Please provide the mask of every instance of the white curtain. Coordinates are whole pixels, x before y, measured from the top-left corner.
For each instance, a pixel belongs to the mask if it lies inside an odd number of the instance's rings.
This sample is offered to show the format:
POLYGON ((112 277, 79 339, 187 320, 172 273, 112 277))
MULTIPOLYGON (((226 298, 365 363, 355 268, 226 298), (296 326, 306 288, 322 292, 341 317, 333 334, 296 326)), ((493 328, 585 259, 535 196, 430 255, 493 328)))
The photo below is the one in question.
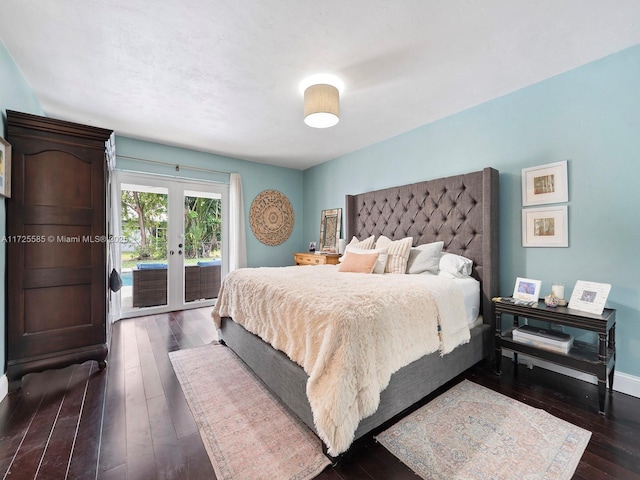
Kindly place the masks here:
MULTIPOLYGON (((112 134, 107 144, 108 188, 108 196, 109 200, 108 209, 108 273, 114 269, 120 274, 120 267, 121 263, 120 258, 120 244, 118 241, 121 235, 120 230, 120 199, 118 195, 118 183, 116 177, 116 158, 115 135, 112 134)), ((111 322, 120 319, 121 311, 121 298, 120 291, 114 292, 109 289, 110 298, 109 307, 109 321, 111 322)))
POLYGON ((229 232, 230 245, 229 248, 229 272, 239 268, 247 267, 244 211, 242 187, 242 183, 240 175, 235 173, 231 173, 230 178, 230 192, 229 213, 230 211, 229 232))

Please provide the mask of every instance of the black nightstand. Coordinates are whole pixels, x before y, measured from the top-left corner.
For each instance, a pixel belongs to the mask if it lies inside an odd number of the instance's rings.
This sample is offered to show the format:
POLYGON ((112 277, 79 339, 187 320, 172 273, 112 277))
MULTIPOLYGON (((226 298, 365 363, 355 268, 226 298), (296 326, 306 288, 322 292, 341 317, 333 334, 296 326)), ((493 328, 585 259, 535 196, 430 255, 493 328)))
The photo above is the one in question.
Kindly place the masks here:
POLYGON ((609 392, 612 392, 616 358, 615 337, 616 309, 604 309, 602 314, 598 315, 571 309, 567 307, 547 307, 542 299, 537 305, 531 306, 495 301, 495 320, 496 330, 495 334, 496 366, 497 374, 501 373, 501 360, 503 347, 514 352, 514 360, 517 364, 517 354, 521 353, 548 361, 553 363, 597 376, 598 380, 599 406, 600 413, 604 415, 605 395, 607 388, 607 376, 609 381, 609 392), (599 342, 597 346, 589 343, 574 341, 573 346, 568 353, 561 353, 514 341, 510 330, 502 333, 501 322, 503 313, 513 316, 513 326, 518 328, 520 316, 595 332, 599 335, 599 342))

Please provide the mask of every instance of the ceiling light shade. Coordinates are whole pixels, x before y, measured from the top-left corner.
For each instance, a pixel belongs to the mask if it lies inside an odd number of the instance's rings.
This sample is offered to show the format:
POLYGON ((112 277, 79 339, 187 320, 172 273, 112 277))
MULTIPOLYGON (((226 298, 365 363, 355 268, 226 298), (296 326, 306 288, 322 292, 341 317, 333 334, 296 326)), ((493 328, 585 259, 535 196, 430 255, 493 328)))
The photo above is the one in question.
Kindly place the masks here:
POLYGON ((316 128, 327 128, 336 125, 339 121, 339 89, 332 85, 322 83, 308 86, 304 91, 304 122, 309 126, 316 128))

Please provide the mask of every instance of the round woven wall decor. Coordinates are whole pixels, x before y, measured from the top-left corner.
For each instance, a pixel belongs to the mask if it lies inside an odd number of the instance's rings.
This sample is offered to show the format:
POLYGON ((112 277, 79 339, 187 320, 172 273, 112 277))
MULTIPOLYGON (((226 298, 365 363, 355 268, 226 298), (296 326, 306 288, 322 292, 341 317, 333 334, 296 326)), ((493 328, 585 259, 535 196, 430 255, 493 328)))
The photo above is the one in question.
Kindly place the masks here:
POLYGON ((294 213, 291 205, 287 197, 277 190, 265 190, 256 196, 251 205, 249 218, 251 227, 254 234, 262 243, 272 246, 279 245, 288 239, 292 232, 294 221, 294 213))

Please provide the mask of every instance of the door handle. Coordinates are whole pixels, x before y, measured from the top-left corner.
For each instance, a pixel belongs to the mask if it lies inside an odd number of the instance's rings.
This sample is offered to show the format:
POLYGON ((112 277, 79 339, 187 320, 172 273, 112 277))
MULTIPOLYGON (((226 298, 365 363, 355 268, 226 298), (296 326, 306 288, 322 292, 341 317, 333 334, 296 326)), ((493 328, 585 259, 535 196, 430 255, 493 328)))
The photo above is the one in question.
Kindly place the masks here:
POLYGON ((174 255, 174 250, 170 250, 169 254, 170 252, 170 255, 174 255))

